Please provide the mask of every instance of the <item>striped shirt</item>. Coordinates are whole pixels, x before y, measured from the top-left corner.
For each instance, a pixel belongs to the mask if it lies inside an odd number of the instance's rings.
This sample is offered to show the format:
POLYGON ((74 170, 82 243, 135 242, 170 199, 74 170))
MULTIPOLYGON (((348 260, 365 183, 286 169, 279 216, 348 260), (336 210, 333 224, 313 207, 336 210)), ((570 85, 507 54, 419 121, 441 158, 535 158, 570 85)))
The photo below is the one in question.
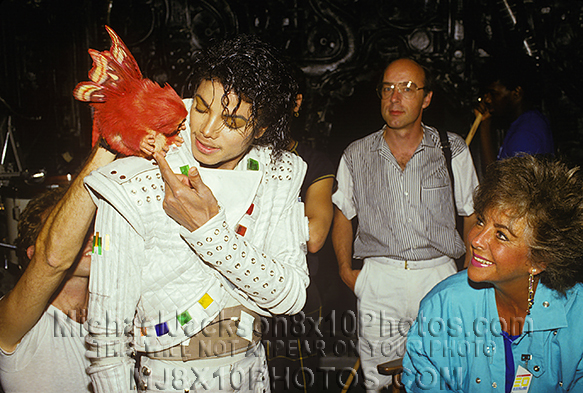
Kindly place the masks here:
MULTIPOLYGON (((464 243, 456 229, 455 213, 449 175, 442 150, 438 131, 423 124, 424 134, 423 139, 403 171, 383 138, 384 128, 349 145, 342 155, 337 174, 338 189, 333 196, 333 202, 349 220, 358 215, 358 227, 354 243, 353 254, 356 259, 379 256, 411 261, 431 259, 446 255, 456 259, 465 253, 464 243)), ((473 214, 473 192, 478 182, 470 151, 461 137, 453 133, 448 133, 452 154, 452 167, 454 174, 455 195, 457 211, 462 217, 473 214)))

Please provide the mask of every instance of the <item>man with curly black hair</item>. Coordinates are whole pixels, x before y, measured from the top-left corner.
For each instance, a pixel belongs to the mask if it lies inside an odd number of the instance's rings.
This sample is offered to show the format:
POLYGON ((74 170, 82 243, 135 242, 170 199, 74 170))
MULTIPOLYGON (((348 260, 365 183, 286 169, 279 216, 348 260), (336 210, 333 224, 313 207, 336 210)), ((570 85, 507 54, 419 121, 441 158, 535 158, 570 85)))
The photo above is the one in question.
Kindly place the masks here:
POLYGON ((289 127, 290 119, 295 103, 297 84, 291 73, 291 68, 274 57, 275 53, 269 46, 255 37, 247 35, 241 35, 232 40, 222 41, 207 52, 206 56, 197 57, 193 66, 194 73, 190 83, 197 88, 203 80, 219 80, 226 94, 221 98, 227 106, 230 97, 228 93, 233 92, 237 98, 236 109, 240 106, 243 101, 251 104, 249 125, 254 130, 253 139, 253 145, 260 146, 272 146, 277 153, 287 149, 289 142, 289 127))
POLYGON ((261 337, 260 316, 298 313, 304 305, 309 281, 305 256, 308 233, 303 204, 297 199, 307 166, 299 157, 287 152, 289 120, 294 103, 296 87, 287 67, 272 48, 254 37, 244 35, 212 46, 197 57, 191 82, 193 98, 183 100, 190 114, 186 129, 179 135, 185 140, 182 145, 154 155, 155 161, 134 157, 120 159, 85 179, 98 207, 95 227, 100 249, 93 257, 90 287, 88 353, 92 363, 88 370, 96 392, 128 391, 135 362, 138 390, 188 391, 198 389, 236 391, 269 391, 269 381, 261 337))

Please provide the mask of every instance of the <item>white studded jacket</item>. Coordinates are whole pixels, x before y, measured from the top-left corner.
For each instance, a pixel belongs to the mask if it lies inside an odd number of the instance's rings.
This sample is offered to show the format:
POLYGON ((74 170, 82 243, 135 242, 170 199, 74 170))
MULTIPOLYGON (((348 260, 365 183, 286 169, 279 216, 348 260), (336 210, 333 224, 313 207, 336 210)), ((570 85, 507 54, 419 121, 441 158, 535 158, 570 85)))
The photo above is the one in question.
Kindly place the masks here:
MULTIPOLYGON (((296 155, 285 153, 273 164, 269 148, 253 148, 232 171, 226 170, 199 168, 202 180, 210 187, 220 206, 220 213, 192 233, 182 227, 163 211, 164 183, 155 162, 136 157, 121 159, 92 173, 84 180, 98 207, 95 228, 95 237, 91 271, 87 342, 89 346, 88 356, 92 363, 88 370, 96 392, 117 390, 129 383, 127 371, 134 362, 129 356, 132 350, 147 352, 163 350, 186 340, 206 326, 225 305, 230 294, 247 307, 263 315, 298 313, 304 305, 309 278, 306 263, 307 219, 298 196, 307 165, 296 155)), ((190 150, 189 129, 182 133, 186 142, 179 148, 174 148, 167 154, 167 161, 176 174, 192 165, 199 167, 190 150)))

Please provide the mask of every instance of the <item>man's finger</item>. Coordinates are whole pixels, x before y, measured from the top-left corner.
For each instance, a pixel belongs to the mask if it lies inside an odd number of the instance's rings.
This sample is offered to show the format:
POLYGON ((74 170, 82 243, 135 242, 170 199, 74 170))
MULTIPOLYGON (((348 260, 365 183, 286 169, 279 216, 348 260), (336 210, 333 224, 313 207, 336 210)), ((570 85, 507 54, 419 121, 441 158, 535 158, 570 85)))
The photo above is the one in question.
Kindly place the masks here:
POLYGON ((189 170, 187 180, 189 183, 191 188, 196 191, 200 196, 208 192, 214 197, 211 191, 201 178, 200 173, 196 167, 191 167, 189 170))
POLYGON ((184 176, 183 180, 188 182, 191 189, 195 191, 200 197, 210 200, 214 200, 216 205, 218 206, 216 199, 212 191, 204 182, 200 174, 200 171, 195 167, 191 167, 188 172, 188 176, 184 176))
POLYGON ((190 184, 194 189, 198 189, 204 184, 200 176, 200 174, 196 167, 191 167, 188 172, 188 179, 190 183, 190 184))
POLYGON ((164 156, 161 152, 154 153, 154 158, 157 162, 163 179, 166 184, 172 189, 175 189, 183 184, 182 183, 177 176, 172 170, 166 160, 164 156))

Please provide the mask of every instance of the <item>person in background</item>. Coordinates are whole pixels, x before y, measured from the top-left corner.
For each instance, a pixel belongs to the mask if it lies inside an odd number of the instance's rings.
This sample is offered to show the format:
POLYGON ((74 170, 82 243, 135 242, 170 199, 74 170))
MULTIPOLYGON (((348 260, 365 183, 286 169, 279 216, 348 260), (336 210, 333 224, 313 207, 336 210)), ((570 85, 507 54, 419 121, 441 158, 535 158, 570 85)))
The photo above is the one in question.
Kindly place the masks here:
POLYGON ((495 391, 568 392, 583 392, 583 343, 579 334, 583 328, 583 182, 579 168, 571 168, 557 160, 526 155, 496 161, 488 169, 475 195, 475 207, 478 221, 469 234, 472 258, 468 269, 441 282, 422 300, 418 317, 409 333, 402 381, 408 392, 491 392, 495 391))
POLYGON ((137 157, 118 159, 113 164, 93 173, 84 180, 98 206, 95 227, 101 247, 92 259, 87 340, 91 364, 88 370, 96 393, 126 392, 136 388, 140 391, 269 391, 266 357, 261 340, 260 316, 298 313, 304 305, 309 278, 305 259, 308 224, 299 195, 307 166, 299 157, 287 152, 289 125, 297 87, 275 49, 252 36, 240 35, 208 47, 195 59, 192 98, 183 100, 189 112, 185 130, 179 134, 185 142, 168 150, 168 154, 154 153, 155 161, 137 157), (138 386, 131 386, 134 367, 138 386))
POLYGON ((308 165, 307 173, 302 186, 300 194, 304 202, 309 224, 308 252, 313 255, 320 251, 328 236, 334 213, 333 203, 331 198, 335 180, 335 168, 328 156, 323 152, 314 148, 307 143, 297 140, 300 133, 299 127, 306 122, 300 120, 304 98, 307 89, 305 76, 300 68, 295 67, 292 71, 299 87, 293 112, 293 117, 291 121, 291 136, 288 150, 302 158, 308 165))
POLYGON ((319 253, 327 240, 333 217, 332 193, 335 179, 335 168, 328 156, 320 150, 315 149, 307 143, 298 141, 302 133, 301 129, 305 122, 301 109, 306 92, 306 79, 300 67, 292 67, 293 74, 299 86, 291 124, 291 139, 288 150, 303 159, 308 165, 306 175, 300 191, 300 196, 305 206, 305 213, 308 219, 309 235, 307 260, 311 283, 307 289, 306 303, 300 314, 289 316, 278 316, 271 318, 268 331, 265 336, 269 340, 268 357, 272 389, 277 390, 281 387, 286 390, 307 391, 319 365, 319 360, 325 353, 318 341, 322 339, 317 333, 322 311, 321 279, 329 283, 329 277, 319 277, 320 264, 319 253), (292 347, 298 349, 291 351, 285 349, 292 347), (285 341, 295 341, 290 343, 285 341))
POLYGON ((513 156, 518 153, 554 155, 554 143, 549 121, 537 108, 542 94, 542 88, 535 64, 531 58, 526 56, 506 55, 487 60, 480 76, 483 93, 480 103, 475 110, 476 115, 481 112, 482 118, 479 128, 482 156, 482 169, 495 160, 513 156), (502 138, 498 138, 496 133, 499 129, 503 131, 502 138))
POLYGON ((433 79, 429 70, 413 60, 403 58, 391 62, 384 71, 378 91, 381 102, 381 111, 385 124, 382 129, 349 145, 342 155, 337 174, 338 188, 332 198, 336 206, 332 232, 332 238, 341 278, 356 293, 359 318, 358 345, 367 391, 378 391, 391 383, 392 377, 378 374, 377 365, 404 356, 406 333, 416 316, 420 300, 436 283, 458 271, 454 260, 465 253, 464 242, 456 229, 456 211, 464 217, 464 230, 470 227, 474 220, 472 194, 478 182, 469 150, 461 137, 449 132, 447 138, 451 147, 454 187, 453 191, 438 131, 422 123, 423 110, 431 104, 433 79), (364 259, 362 270, 352 269, 352 258, 364 259), (353 218, 358 218, 358 229, 354 239, 352 223, 353 218))
POLYGON ((0 380, 5 393, 35 390, 51 393, 92 391, 89 377, 85 370, 89 363, 85 356, 85 330, 83 326, 87 308, 92 226, 95 208, 83 183, 83 178, 93 170, 114 161, 115 156, 101 147, 96 147, 91 153, 84 166, 68 188, 56 188, 33 198, 22 212, 18 225, 17 249, 20 262, 26 269, 14 288, 0 300, 0 380))

